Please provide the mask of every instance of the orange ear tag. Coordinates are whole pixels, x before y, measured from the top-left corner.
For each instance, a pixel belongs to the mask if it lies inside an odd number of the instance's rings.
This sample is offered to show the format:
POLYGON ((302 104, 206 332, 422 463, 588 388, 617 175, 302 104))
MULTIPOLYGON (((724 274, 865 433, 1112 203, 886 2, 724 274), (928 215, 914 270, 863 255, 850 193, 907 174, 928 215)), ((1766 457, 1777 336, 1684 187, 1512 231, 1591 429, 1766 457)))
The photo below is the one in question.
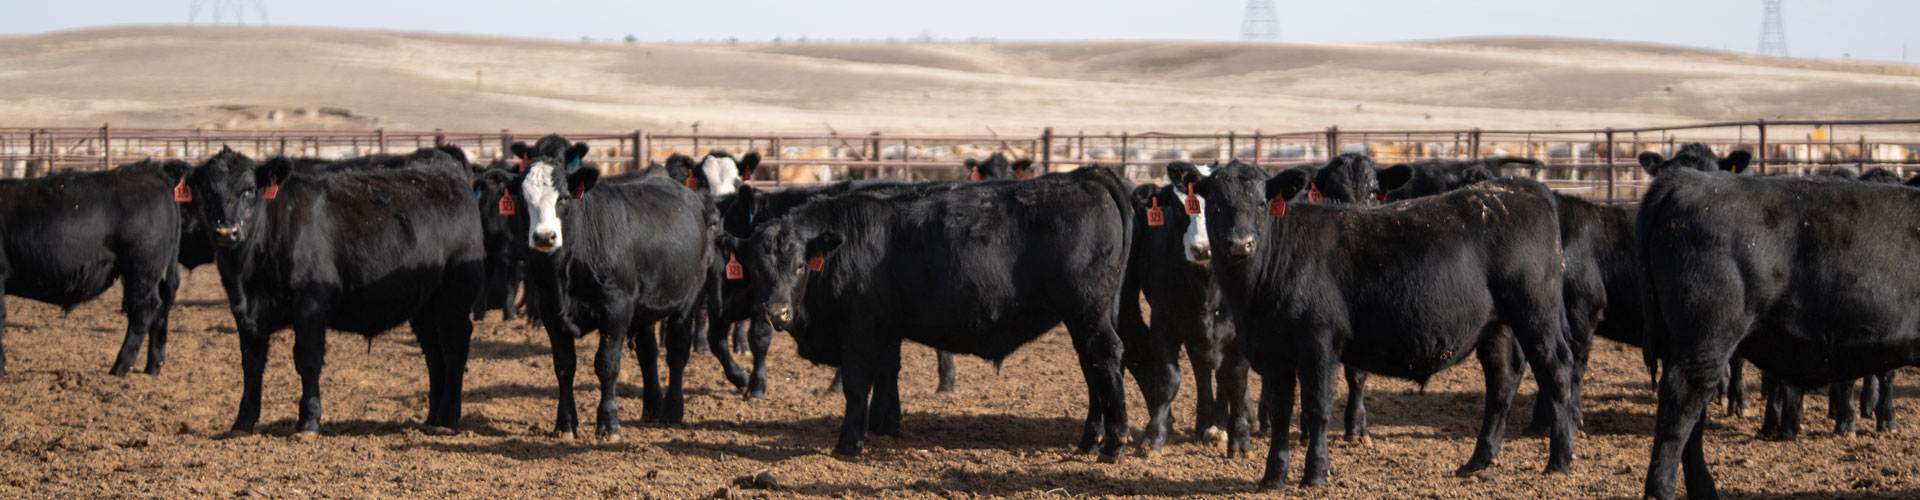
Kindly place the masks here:
POLYGON ((981 177, 977 166, 972 168, 970 174, 969 181, 980 181, 981 177))
POLYGON ((262 194, 262 198, 268 200, 276 199, 279 188, 278 177, 272 177, 270 185, 262 194))
POLYGON ((183 177, 173 190, 173 198, 175 202, 191 202, 193 198, 192 197, 191 188, 184 184, 184 179, 183 177))
POLYGON ((1187 183, 1187 196, 1185 202, 1185 212, 1189 215, 1197 215, 1201 213, 1201 206, 1197 198, 1193 194, 1192 183, 1187 183))
POLYGON ((579 200, 583 198, 585 189, 584 185, 576 185, 571 188, 570 193, 571 197, 575 200, 579 200))
POLYGON ((822 270, 824 266, 824 256, 822 252, 817 251, 807 259, 807 267, 809 271, 818 272, 822 270))
POLYGON ((1272 217, 1283 217, 1286 212, 1286 203, 1281 197, 1276 195, 1269 203, 1269 215, 1272 217))
POLYGON ((504 194, 503 195, 498 203, 498 212, 502 215, 511 215, 515 214, 515 204, 510 195, 504 194))
POLYGON ((730 252, 728 262, 725 266, 726 279, 731 280, 739 280, 745 278, 743 266, 737 262, 734 254, 730 252))
POLYGON ((1322 195, 1317 189, 1317 184, 1310 184, 1310 187, 1307 198, 1310 203, 1318 203, 1322 201, 1322 195))
POLYGON ((1152 199, 1152 205, 1147 212, 1147 225, 1155 227, 1162 226, 1165 224, 1163 211, 1158 207, 1158 199, 1157 196, 1152 199))
POLYGON ((1378 192, 1376 197, 1378 201, 1383 203, 1387 201, 1388 194, 1388 190, 1382 187, 1378 192))
POLYGON ((687 188, 697 190, 698 188, 697 176, 689 174, 685 184, 687 188))

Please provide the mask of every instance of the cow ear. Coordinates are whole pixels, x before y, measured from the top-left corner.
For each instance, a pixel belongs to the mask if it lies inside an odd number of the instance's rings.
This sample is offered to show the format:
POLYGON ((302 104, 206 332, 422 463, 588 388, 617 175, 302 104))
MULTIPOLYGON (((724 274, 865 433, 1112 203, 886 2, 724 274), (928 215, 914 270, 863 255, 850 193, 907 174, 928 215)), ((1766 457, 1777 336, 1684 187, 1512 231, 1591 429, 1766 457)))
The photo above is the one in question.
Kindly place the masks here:
POLYGON ((730 254, 739 251, 742 241, 741 239, 723 231, 716 231, 714 238, 715 246, 721 254, 730 254))
POLYGON ((191 174, 193 169, 193 165, 181 160, 175 159, 170 159, 163 162, 161 167, 170 180, 177 182, 191 174))
POLYGON ((1012 169, 1017 174, 1028 170, 1033 162, 1031 159, 1021 159, 1012 163, 1012 169))
POLYGON ((1414 174, 1414 170, 1412 166, 1408 164, 1396 164, 1387 168, 1380 170, 1375 174, 1382 188, 1389 191, 1400 188, 1410 182, 1414 174))
POLYGON ((1750 164, 1752 159, 1752 153, 1742 150, 1740 151, 1735 151, 1719 161, 1719 165, 1721 169, 1737 173, 1744 173, 1750 164))
POLYGON ((1130 200, 1136 212, 1137 211, 1142 211, 1151 207, 1151 200, 1160 189, 1160 186, 1149 184, 1143 184, 1135 187, 1130 196, 1130 200))
POLYGON ((596 185, 600 175, 599 169, 592 167, 583 167, 567 174, 567 183, 569 188, 569 192, 574 194, 575 199, 579 199, 596 185))
POLYGON ((264 190, 271 186, 283 183, 290 173, 293 165, 292 161, 283 157, 274 157, 254 170, 255 181, 257 188, 264 190))
POLYGON ((843 238, 836 232, 829 231, 820 234, 809 240, 806 245, 807 255, 826 254, 833 253, 843 242, 843 238))
POLYGON ((748 152, 736 161, 739 177, 741 181, 751 180, 753 173, 758 167, 761 157, 757 152, 748 152))
POLYGON ((1451 188, 1459 188, 1494 179, 1496 176, 1492 171, 1486 168, 1478 166, 1474 166, 1464 170, 1459 178, 1453 186, 1448 186, 1451 188))
POLYGON ((1265 194, 1268 199, 1292 200, 1296 194, 1306 189, 1311 181, 1310 175, 1299 169, 1288 169, 1268 179, 1265 184, 1265 194))
POLYGON ((1199 181, 1200 177, 1198 169, 1191 163, 1183 161, 1175 161, 1169 163, 1165 169, 1167 178, 1170 185, 1181 186, 1199 181))
POLYGON ((585 157, 591 147, 583 142, 574 143, 566 152, 565 157, 566 163, 570 166, 579 164, 580 160, 585 157))
POLYGON ((529 155, 530 149, 524 142, 517 141, 508 146, 512 157, 517 159, 521 158, 525 158, 529 155))
POLYGON ((1649 151, 1640 153, 1637 157, 1638 163, 1651 175, 1659 175, 1659 167, 1665 160, 1664 156, 1659 153, 1649 151))

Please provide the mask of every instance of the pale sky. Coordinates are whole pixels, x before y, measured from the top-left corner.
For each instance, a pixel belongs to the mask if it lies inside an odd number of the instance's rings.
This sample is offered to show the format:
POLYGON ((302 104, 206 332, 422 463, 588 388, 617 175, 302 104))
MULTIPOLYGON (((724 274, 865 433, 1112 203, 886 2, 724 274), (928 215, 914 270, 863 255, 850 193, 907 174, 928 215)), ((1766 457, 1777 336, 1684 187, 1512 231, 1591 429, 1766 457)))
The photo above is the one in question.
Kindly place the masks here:
MULTIPOLYGON (((647 42, 794 39, 905 39, 928 35, 938 39, 1063 40, 1118 39, 1237 40, 1245 0, 967 1, 885 0, 694 0, 656 1, 348 0, 314 1, 262 0, 272 25, 492 34, 569 40, 621 38, 629 34, 647 42)), ((1282 40, 1312 42, 1374 42, 1505 35, 1536 35, 1635 41, 1750 52, 1757 48, 1762 10, 1760 0, 1277 0, 1282 40)), ((1794 57, 1920 61, 1920 0, 1786 0, 1784 10, 1788 43, 1794 57)), ((186 23, 193 0, 6 0, 0 34, 28 34, 106 25, 186 23)), ((237 0, 248 8, 248 24, 258 23, 253 0, 237 0)), ((236 0, 204 0, 208 4, 236 0)))

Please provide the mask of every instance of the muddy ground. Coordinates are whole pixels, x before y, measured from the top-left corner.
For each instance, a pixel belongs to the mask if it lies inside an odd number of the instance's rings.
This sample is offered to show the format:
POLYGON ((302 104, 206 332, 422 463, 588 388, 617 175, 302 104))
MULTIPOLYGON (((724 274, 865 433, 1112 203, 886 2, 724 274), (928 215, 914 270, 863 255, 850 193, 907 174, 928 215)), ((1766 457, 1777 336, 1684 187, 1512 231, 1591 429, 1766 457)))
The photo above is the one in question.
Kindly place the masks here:
MULTIPOLYGON (((427 388, 423 361, 405 331, 364 341, 352 334, 333 334, 323 383, 325 416, 321 438, 305 442, 291 437, 298 387, 286 332, 277 337, 267 375, 260 435, 224 440, 239 394, 238 351, 216 273, 206 267, 190 277, 173 315, 170 359, 162 376, 105 374, 123 329, 116 292, 64 315, 55 307, 10 297, 5 335, 11 364, 0 382, 0 498, 192 498, 237 496, 359 498, 688 498, 709 496, 738 477, 771 468, 780 488, 735 490, 746 498, 1153 496, 1251 497, 1267 442, 1256 437, 1255 458, 1226 460, 1221 449, 1183 440, 1158 457, 1105 466, 1068 450, 1079 431, 1086 391, 1063 332, 1047 336, 1010 357, 1001 369, 976 358, 961 358, 958 393, 936 394, 932 351, 910 344, 902 381, 905 438, 870 438, 865 456, 845 460, 829 456, 843 401, 821 393, 832 371, 799 360, 784 333, 777 339, 768 400, 748 401, 726 383, 711 356, 696 356, 689 368, 687 425, 639 423, 637 366, 628 350, 622 397, 624 441, 549 438, 554 410, 554 381, 544 332, 492 316, 477 325, 462 432, 449 436, 421 432, 427 388)), ((1586 394, 1587 423, 1572 476, 1543 476, 1546 440, 1519 434, 1531 404, 1532 382, 1524 384, 1505 451, 1488 478, 1460 479, 1451 474, 1470 454, 1482 399, 1479 371, 1472 362, 1443 373, 1425 386, 1376 378, 1370 395, 1374 440, 1370 446, 1334 441, 1331 485, 1308 491, 1293 487, 1272 496, 1326 498, 1638 498, 1647 458, 1654 405, 1635 349, 1603 341, 1597 346, 1586 394)), ((1758 415, 1728 419, 1716 405, 1707 454, 1723 493, 1732 498, 1912 498, 1920 495, 1920 441, 1913 432, 1838 437, 1829 432, 1824 396, 1809 397, 1807 434, 1795 442, 1757 441, 1758 415)), ((584 427, 590 429, 595 389, 591 366, 583 366, 576 386, 584 427)), ((1918 427, 1915 371, 1899 379, 1903 424, 1918 427)), ((1175 409, 1182 427, 1192 420, 1191 374, 1175 409)), ((1135 434, 1144 420, 1138 389, 1128 384, 1135 434)), ((581 359, 590 360, 594 342, 582 342, 581 359)), ((1296 446, 1292 479, 1298 479, 1301 448, 1296 446)))

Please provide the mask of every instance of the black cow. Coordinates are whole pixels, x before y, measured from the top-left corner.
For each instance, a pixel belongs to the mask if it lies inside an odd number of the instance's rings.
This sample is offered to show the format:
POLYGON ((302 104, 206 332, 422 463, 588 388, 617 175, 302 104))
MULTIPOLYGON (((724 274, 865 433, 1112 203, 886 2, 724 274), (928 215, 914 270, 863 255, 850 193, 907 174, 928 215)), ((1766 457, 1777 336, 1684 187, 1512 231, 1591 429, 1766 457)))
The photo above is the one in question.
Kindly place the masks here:
MULTIPOLYGON (((1637 161, 1650 175, 1657 176, 1668 169, 1681 168, 1709 171, 1724 171, 1739 174, 1749 174, 1752 157, 1749 151, 1733 151, 1725 158, 1721 158, 1706 145, 1699 143, 1690 143, 1682 146, 1670 159, 1656 152, 1643 152, 1637 155, 1637 161)), ((1744 359, 1736 355, 1729 361, 1728 382, 1722 396, 1726 400, 1727 415, 1745 415, 1748 407, 1744 359)), ((1648 361, 1651 370, 1654 362, 1650 357, 1648 361)), ((1773 401, 1785 401, 1775 397, 1773 401)), ((1642 345, 1644 340, 1633 344, 1642 345)))
POLYGON ((1689 159, 1657 177, 1644 197, 1636 228, 1647 317, 1647 353, 1667 362, 1660 372, 1656 430, 1644 492, 1647 498, 1671 499, 1678 468, 1684 464, 1689 497, 1712 497, 1716 494, 1703 452, 1703 421, 1706 405, 1723 379, 1718 367, 1737 353, 1765 371, 1791 384, 1808 387, 1858 378, 1914 363, 1920 312, 1908 300, 1920 294, 1920 266, 1909 255, 1920 243, 1920 191, 1827 178, 1759 178, 1691 170, 1711 170, 1717 159, 1708 154, 1689 159))
MULTIPOLYGON (((1337 366, 1345 364, 1365 372, 1422 380, 1478 351, 1487 380, 1487 402, 1475 455, 1457 472, 1468 473, 1486 468, 1497 455, 1504 432, 1506 410, 1520 378, 1505 340, 1520 342, 1544 394, 1554 405, 1548 472, 1567 473, 1572 458, 1574 425, 1571 396, 1573 354, 1566 338, 1561 292, 1562 274, 1553 196, 1542 184, 1525 179, 1500 179, 1442 195, 1369 210, 1286 202, 1306 187, 1284 175, 1268 179, 1258 170, 1235 161, 1197 185, 1197 193, 1208 201, 1208 234, 1214 246, 1213 272, 1250 363, 1263 377, 1269 400, 1277 406, 1276 424, 1290 421, 1296 374, 1303 389, 1303 439, 1309 440, 1303 485, 1323 484, 1327 470, 1326 432, 1337 366), (1499 335, 1500 325, 1511 327, 1512 335, 1499 335)), ((1288 468, 1289 434, 1282 428, 1273 432, 1262 489, 1279 488, 1288 468)))
MULTIPOLYGON (((56 305, 67 311, 104 293, 118 278, 122 285, 122 299, 128 327, 109 374, 126 375, 144 342, 149 346, 145 373, 158 375, 165 358, 168 316, 180 278, 175 263, 180 247, 181 221, 174 190, 191 166, 183 162, 145 160, 102 172, 69 172, 33 179, 0 180, 0 232, 5 235, 0 255, 0 335, 5 329, 4 295, 11 295, 56 305)), ((4 373, 7 362, 4 347, 0 345, 0 373, 4 373)))
POLYGON ((528 158, 526 171, 507 186, 515 209, 515 234, 524 235, 530 292, 538 297, 539 311, 552 343, 558 398, 555 434, 572 437, 578 423, 573 394, 573 376, 576 365, 574 339, 596 329, 602 334, 594 365, 602 393, 596 414, 598 432, 609 439, 619 438, 617 394, 622 347, 631 339, 643 372, 643 419, 679 423, 684 414, 682 378, 709 280, 717 215, 704 195, 659 175, 622 176, 601 181, 597 167, 580 164, 589 147, 551 134, 530 147, 521 142, 510 145, 514 156, 528 158), (659 355, 653 325, 661 320, 670 380, 663 395, 656 370, 659 355))
POLYGON ((1194 373, 1197 395, 1193 435, 1226 445, 1229 456, 1244 455, 1250 446, 1249 425, 1250 402, 1246 358, 1235 343, 1231 323, 1226 318, 1207 263, 1212 255, 1205 229, 1204 201, 1189 189, 1210 173, 1211 167, 1175 161, 1166 167, 1168 183, 1164 186, 1142 185, 1133 189, 1133 248, 1120 304, 1119 331, 1124 339, 1127 368, 1132 371, 1147 403, 1148 419, 1138 451, 1145 455, 1160 451, 1171 429, 1171 406, 1180 385, 1178 354, 1184 346, 1194 373), (1151 324, 1142 324, 1139 304, 1142 292, 1151 307, 1151 324))
POLYGON ((465 316, 484 280, 480 226, 472 205, 470 172, 465 164, 444 153, 404 169, 325 171, 296 171, 290 161, 258 166, 250 159, 227 148, 211 158, 188 178, 203 222, 207 223, 217 247, 217 263, 233 312, 241 348, 245 385, 232 431, 250 434, 258 420, 262 376, 272 332, 291 326, 295 330, 294 363, 303 381, 297 432, 316 435, 321 415, 319 384, 328 328, 375 336, 403 322, 410 323, 426 357, 430 381, 428 426, 454 427, 460 418, 462 381, 470 345, 471 324, 465 316))
POLYGON ((1016 179, 1025 177, 1032 163, 1030 159, 1011 161, 1000 153, 994 153, 984 160, 978 160, 970 158, 963 161, 963 165, 969 169, 969 180, 974 181, 1002 179, 1016 179))
POLYGON ((1089 413, 1078 450, 1089 453, 1099 443, 1101 462, 1119 461, 1128 438, 1122 369, 1122 345, 1113 325, 1130 245, 1130 185, 1108 170, 1091 168, 1019 181, 998 180, 964 184, 922 195, 880 196, 852 194, 805 204, 783 219, 762 225, 744 245, 754 301, 772 326, 792 333, 803 359, 840 366, 845 376, 846 412, 835 454, 858 454, 864 432, 896 436, 901 416, 897 384, 900 341, 911 340, 944 350, 999 360, 1062 322, 1068 327, 1089 387, 1089 413))
MULTIPOLYGON (((492 309, 501 309, 503 320, 513 321, 517 313, 516 301, 522 280, 524 245, 515 239, 509 223, 512 215, 501 212, 517 212, 502 209, 500 200, 507 195, 508 186, 518 174, 518 161, 497 159, 484 169, 475 169, 473 182, 474 200, 479 212, 486 256, 485 265, 486 284, 483 293, 478 294, 472 312, 474 321, 482 320, 486 312, 492 309)), ((539 315, 529 314, 530 319, 539 315)))

